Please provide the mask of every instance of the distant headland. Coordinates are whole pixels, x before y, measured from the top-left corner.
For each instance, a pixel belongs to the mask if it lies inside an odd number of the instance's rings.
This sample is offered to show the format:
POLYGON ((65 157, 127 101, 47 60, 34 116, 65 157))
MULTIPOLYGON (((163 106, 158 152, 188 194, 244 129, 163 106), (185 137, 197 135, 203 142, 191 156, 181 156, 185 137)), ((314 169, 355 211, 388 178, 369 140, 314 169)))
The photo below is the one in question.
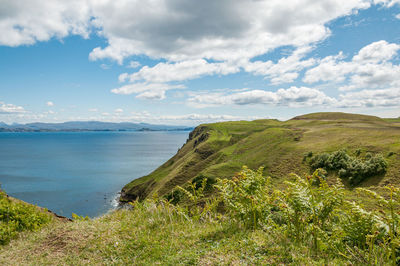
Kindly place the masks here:
POLYGON ((71 122, 55 123, 37 123, 17 124, 15 123, 10 125, 2 122, 0 122, 0 132, 66 132, 95 131, 189 131, 193 130, 193 127, 182 126, 166 125, 158 125, 143 123, 133 123, 127 122, 115 123, 111 122, 89 121, 69 121, 71 122))

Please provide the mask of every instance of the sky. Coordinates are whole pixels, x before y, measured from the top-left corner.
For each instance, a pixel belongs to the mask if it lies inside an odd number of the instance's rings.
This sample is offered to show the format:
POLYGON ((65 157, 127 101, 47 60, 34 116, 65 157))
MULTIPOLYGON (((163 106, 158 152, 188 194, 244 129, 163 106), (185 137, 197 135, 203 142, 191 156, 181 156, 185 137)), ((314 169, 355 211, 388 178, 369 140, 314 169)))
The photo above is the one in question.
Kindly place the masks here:
POLYGON ((68 0, 0 0, 0 121, 7 123, 83 121, 92 120, 118 122, 144 122, 156 124, 195 125, 208 122, 270 118, 285 120, 305 113, 334 111, 375 115, 382 117, 400 117, 400 0, 218 0, 68 0))

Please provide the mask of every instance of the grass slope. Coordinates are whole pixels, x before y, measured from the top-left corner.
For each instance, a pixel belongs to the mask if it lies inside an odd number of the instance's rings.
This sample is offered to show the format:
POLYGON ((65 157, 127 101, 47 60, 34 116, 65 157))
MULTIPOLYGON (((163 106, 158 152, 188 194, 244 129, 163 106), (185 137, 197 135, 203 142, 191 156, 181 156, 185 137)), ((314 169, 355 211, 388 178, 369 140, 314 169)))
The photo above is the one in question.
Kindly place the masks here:
POLYGON ((149 175, 132 181, 122 189, 121 201, 129 201, 137 198, 142 199, 156 194, 160 196, 167 194, 177 185, 182 185, 199 176, 204 176, 211 179, 232 177, 244 164, 253 169, 264 166, 264 174, 273 177, 273 182, 280 186, 288 174, 294 172, 300 174, 309 172, 309 165, 303 161, 304 155, 311 151, 315 154, 326 152, 331 152, 341 149, 346 149, 351 153, 360 148, 363 154, 370 152, 383 154, 389 163, 389 167, 385 176, 373 177, 360 184, 378 190, 383 186, 390 184, 396 185, 400 184, 400 175, 398 171, 400 167, 400 124, 398 119, 383 119, 372 116, 342 113, 315 113, 296 117, 288 121, 266 120, 228 122, 200 125, 191 133, 186 144, 179 150, 177 154, 149 175))

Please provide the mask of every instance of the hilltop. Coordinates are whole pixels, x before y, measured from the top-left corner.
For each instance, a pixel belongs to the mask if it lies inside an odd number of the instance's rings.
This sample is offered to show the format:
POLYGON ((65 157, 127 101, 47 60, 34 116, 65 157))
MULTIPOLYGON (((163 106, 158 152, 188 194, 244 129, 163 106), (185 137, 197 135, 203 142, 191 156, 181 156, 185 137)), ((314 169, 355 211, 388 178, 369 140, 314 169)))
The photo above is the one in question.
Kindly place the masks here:
POLYGON ((343 113, 327 113, 309 114, 295 117, 287 121, 265 120, 226 122, 200 125, 191 132, 188 140, 178 153, 149 175, 134 180, 122 189, 121 202, 137 199, 144 199, 152 195, 162 196, 171 192, 175 186, 184 184, 196 178, 205 177, 211 180, 231 177, 245 165, 252 169, 264 167, 264 174, 272 177, 275 184, 280 186, 290 173, 310 173, 310 166, 304 159, 306 154, 317 154, 345 149, 350 153, 360 150, 362 156, 368 153, 379 153, 385 156, 389 166, 386 175, 373 177, 364 181, 360 185, 378 189, 389 184, 396 185, 400 183, 400 175, 398 171, 400 167, 400 125, 397 119, 384 119, 373 116, 343 113))

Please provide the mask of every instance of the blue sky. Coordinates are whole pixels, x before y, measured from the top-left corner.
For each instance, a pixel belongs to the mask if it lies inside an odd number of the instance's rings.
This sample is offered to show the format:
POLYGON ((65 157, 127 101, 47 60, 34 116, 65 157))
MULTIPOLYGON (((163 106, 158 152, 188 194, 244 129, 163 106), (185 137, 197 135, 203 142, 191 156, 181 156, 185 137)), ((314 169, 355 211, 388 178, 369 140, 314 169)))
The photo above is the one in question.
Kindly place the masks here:
POLYGON ((300 114, 323 111, 335 111, 371 114, 383 117, 400 117, 400 1, 331 0, 311 1, 254 1, 250 0, 192 1, 177 0, 163 1, 114 1, 74 0, 70 1, 8 0, 2 2, 0 9, 0 120, 7 123, 46 122, 60 122, 74 120, 124 121, 190 125, 208 122, 247 119, 270 118, 287 119, 300 114))

